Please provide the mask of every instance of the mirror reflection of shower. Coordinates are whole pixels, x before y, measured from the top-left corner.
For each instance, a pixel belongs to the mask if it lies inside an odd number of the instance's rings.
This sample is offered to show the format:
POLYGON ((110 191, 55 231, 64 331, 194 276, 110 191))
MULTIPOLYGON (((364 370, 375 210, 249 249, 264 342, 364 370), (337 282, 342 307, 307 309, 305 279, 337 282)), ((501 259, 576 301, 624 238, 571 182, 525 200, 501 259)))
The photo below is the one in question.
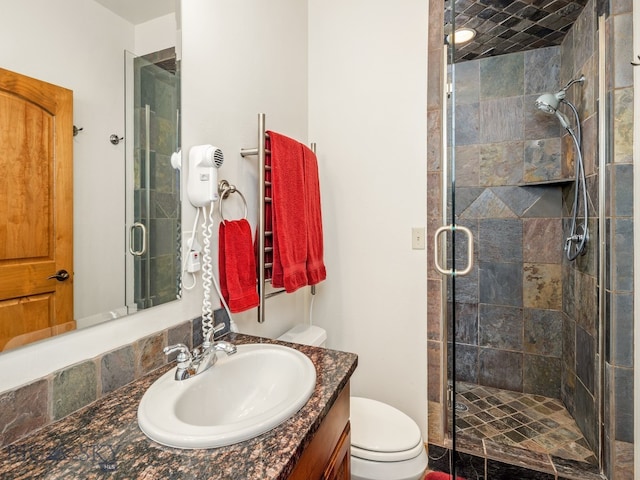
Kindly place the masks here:
POLYGON ((588 238, 588 205, 584 164, 581 146, 582 142, 580 120, 576 107, 566 99, 566 91, 573 85, 577 83, 584 84, 585 78, 583 74, 578 78, 572 80, 559 91, 555 93, 545 93, 539 96, 535 102, 536 107, 547 114, 555 115, 564 129, 566 129, 573 140, 577 154, 577 162, 575 162, 575 173, 574 196, 572 211, 572 216, 569 233, 565 240, 564 247, 565 254, 570 261, 575 260, 580 254, 585 255, 588 238), (566 115, 558 109, 561 104, 568 105, 574 115, 576 127, 572 128, 566 115), (578 225, 578 216, 581 204, 583 213, 580 225, 578 225))

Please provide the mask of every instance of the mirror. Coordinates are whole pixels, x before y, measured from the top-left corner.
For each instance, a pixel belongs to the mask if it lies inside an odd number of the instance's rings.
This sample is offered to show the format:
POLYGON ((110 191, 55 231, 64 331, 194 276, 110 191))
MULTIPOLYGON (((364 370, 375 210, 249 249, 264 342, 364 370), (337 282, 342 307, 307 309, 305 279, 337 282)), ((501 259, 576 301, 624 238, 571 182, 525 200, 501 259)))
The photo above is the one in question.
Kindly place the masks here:
MULTIPOLYGON (((73 315, 77 328, 83 328, 147 308, 180 298, 180 172, 171 166, 171 154, 179 148, 180 97, 179 62, 179 17, 176 0, 64 0, 54 3, 43 0, 26 0, 19 2, 0 0, 0 7, 4 13, 0 41, 13 47, 0 52, 0 68, 73 90, 73 142, 73 315)), ((0 338, 0 351, 6 348, 7 338, 0 338)), ((13 348, 30 340, 11 342, 13 348)))

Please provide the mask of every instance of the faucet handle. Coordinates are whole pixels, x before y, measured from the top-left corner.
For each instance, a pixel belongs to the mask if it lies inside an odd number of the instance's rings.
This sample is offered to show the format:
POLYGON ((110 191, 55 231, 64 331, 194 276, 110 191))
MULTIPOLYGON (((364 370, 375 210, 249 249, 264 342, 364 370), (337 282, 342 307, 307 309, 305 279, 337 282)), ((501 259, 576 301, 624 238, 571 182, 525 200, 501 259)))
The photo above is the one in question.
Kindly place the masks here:
POLYGON ((174 345, 168 346, 163 349, 164 355, 169 355, 175 352, 178 352, 176 359, 178 363, 182 363, 187 362, 191 360, 191 355, 189 349, 186 345, 180 343, 174 345))
POLYGON ((237 351, 237 347, 233 344, 229 342, 225 341, 219 341, 213 344, 213 349, 216 351, 223 351, 228 355, 232 355, 236 353, 237 351))

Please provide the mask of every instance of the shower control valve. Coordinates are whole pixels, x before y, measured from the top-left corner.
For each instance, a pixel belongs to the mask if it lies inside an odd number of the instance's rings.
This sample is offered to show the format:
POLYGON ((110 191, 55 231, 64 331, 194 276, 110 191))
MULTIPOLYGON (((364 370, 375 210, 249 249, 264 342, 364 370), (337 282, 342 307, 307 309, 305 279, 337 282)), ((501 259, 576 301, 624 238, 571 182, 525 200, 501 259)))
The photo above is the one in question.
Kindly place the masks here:
POLYGON ((565 251, 569 251, 571 249, 571 245, 580 243, 582 240, 582 236, 583 235, 575 234, 566 238, 565 243, 565 251))
POLYGON ((576 234, 567 237, 566 242, 568 244, 573 243, 577 243, 581 241, 582 239, 582 235, 576 234))

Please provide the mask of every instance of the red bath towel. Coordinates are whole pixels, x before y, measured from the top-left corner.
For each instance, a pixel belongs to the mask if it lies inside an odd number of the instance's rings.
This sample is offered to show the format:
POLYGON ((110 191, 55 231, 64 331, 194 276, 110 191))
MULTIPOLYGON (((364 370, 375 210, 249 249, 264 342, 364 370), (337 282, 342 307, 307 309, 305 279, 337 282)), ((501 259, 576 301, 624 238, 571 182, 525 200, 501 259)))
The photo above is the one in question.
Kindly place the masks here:
POLYGON ((304 164, 306 203, 307 229, 307 276, 309 285, 314 285, 326 279, 326 270, 323 260, 323 237, 320 190, 317 161, 316 155, 306 146, 302 144, 304 164))
POLYGON ((283 287, 289 294, 306 285, 313 285, 327 277, 323 261, 322 231, 317 161, 313 152, 299 142, 283 135, 269 131, 271 158, 273 249, 273 262, 272 283, 273 287, 283 287))
POLYGON ((251 229, 246 219, 226 221, 220 222, 219 233, 219 271, 221 292, 231 312, 241 312, 257 306, 259 302, 256 285, 256 267, 251 229))

